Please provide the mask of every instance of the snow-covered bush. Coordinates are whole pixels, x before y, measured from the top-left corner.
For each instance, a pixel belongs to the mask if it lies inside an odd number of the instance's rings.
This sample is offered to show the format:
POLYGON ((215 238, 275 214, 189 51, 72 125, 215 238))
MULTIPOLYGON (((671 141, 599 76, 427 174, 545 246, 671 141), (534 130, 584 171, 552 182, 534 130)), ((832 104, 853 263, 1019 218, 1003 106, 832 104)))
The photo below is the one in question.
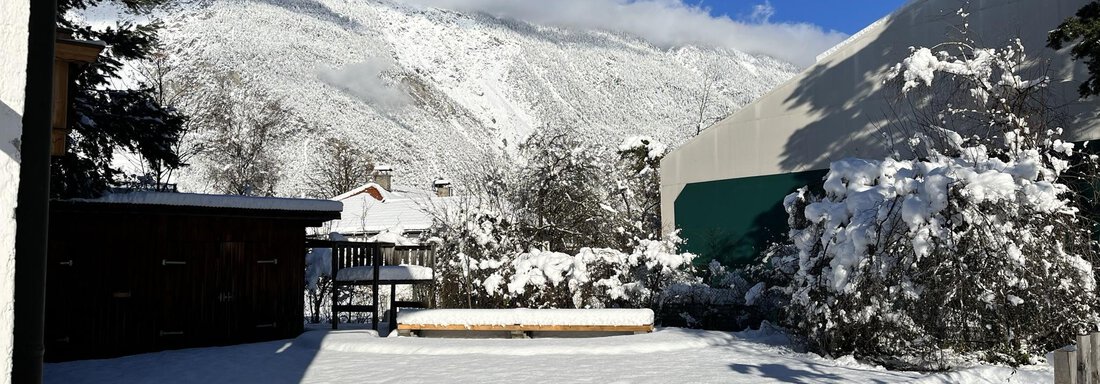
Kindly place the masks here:
POLYGON ((655 239, 660 237, 661 231, 660 198, 660 161, 667 153, 666 145, 647 136, 632 136, 623 140, 617 148, 618 161, 616 165, 615 188, 609 209, 615 213, 616 232, 620 233, 623 243, 628 244, 637 239, 655 239))
POLYGON ((798 252, 798 267, 792 282, 790 319, 821 351, 836 356, 851 354, 894 364, 902 362, 937 368, 936 355, 945 350, 993 361, 1023 363, 1070 340, 1069 336, 1097 321, 1095 259, 1089 224, 1081 217, 1062 176, 1074 164, 1075 146, 1058 139, 1061 131, 1043 94, 1048 78, 1024 79, 1019 72, 1028 65, 1022 46, 1016 41, 1001 49, 974 48, 969 42, 943 44, 934 48, 917 48, 888 75, 893 84, 899 84, 906 104, 916 108, 907 118, 911 159, 898 155, 881 160, 847 159, 832 163, 824 184, 824 196, 816 196, 804 188, 786 198, 784 204, 789 216, 790 238, 798 252))
POLYGON ((461 203, 431 208, 434 220, 431 236, 438 238, 442 305, 458 307, 493 307, 650 306, 670 280, 681 281, 691 266, 674 261, 694 257, 674 251, 681 241, 678 237, 661 238, 657 167, 666 150, 664 145, 647 137, 630 137, 614 149, 584 142, 572 129, 549 127, 532 135, 521 145, 516 162, 487 163, 467 178, 461 203))
MULTIPOLYGON (((660 240, 642 240, 629 252, 606 248, 582 248, 574 254, 532 248, 522 251, 520 237, 512 218, 485 204, 479 204, 468 208, 459 208, 451 218, 450 224, 439 222, 433 230, 434 240, 440 243, 438 262, 440 304, 445 307, 503 308, 512 307, 550 307, 554 308, 615 307, 653 307, 662 290, 671 285, 694 280, 692 269, 694 255, 675 251, 681 240, 673 235, 660 240)), ((440 214, 436 219, 444 220, 440 214)))
POLYGON ((498 296, 513 306, 526 307, 586 308, 625 307, 645 308, 656 307, 662 291, 671 286, 697 281, 692 268, 694 254, 677 252, 676 248, 680 241, 674 234, 661 240, 643 240, 630 253, 607 248, 582 248, 576 255, 532 249, 498 264, 491 265, 496 270, 480 282, 487 294, 498 296))
POLYGON ((496 200, 483 197, 471 197, 445 210, 437 209, 434 213, 434 222, 431 241, 437 242, 437 277, 439 281, 439 297, 441 306, 455 308, 501 307, 506 305, 495 292, 487 292, 482 283, 492 275, 506 273, 497 271, 521 251, 513 217, 503 212, 507 210, 496 200))

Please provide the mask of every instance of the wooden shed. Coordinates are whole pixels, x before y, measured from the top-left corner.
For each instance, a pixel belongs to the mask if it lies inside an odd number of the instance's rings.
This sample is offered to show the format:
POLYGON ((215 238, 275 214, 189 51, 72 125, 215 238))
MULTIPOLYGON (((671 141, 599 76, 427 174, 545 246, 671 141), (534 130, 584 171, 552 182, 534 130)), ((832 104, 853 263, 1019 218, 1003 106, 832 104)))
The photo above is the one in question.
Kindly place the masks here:
POLYGON ((167 193, 136 192, 87 201, 51 201, 45 336, 47 361, 99 358, 177 348, 222 345, 296 337, 303 329, 304 249, 305 229, 339 217, 342 205, 336 201, 167 193))

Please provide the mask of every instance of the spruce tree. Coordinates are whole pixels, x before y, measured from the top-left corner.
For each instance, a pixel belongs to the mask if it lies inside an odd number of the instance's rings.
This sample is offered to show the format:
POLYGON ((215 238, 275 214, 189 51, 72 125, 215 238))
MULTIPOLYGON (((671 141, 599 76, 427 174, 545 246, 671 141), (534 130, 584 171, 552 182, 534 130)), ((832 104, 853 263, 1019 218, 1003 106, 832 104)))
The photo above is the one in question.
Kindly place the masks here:
MULTIPOLYGON (((121 21, 115 26, 100 30, 73 20, 72 13, 101 4, 102 0, 58 0, 58 29, 71 33, 74 38, 81 40, 102 41, 108 46, 95 62, 79 68, 74 75, 74 86, 71 91, 73 114, 69 124, 71 130, 64 156, 53 158, 51 191, 54 196, 63 198, 100 196, 122 181, 124 172, 111 164, 117 149, 137 154, 152 167, 177 168, 183 165, 175 151, 186 117, 170 107, 157 103, 151 87, 143 84, 134 89, 120 89, 112 86, 112 79, 117 79, 124 62, 146 59, 158 46, 157 31, 160 26, 157 22, 142 24, 121 21)), ((116 0, 126 11, 135 14, 146 14, 167 0, 116 0)))

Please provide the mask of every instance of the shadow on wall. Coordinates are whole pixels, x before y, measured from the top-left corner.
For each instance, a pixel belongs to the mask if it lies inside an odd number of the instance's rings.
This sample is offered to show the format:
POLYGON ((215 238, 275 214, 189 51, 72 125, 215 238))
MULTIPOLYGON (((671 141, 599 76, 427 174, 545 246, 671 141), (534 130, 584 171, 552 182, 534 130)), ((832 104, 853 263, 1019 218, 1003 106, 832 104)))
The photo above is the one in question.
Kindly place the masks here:
POLYGON ((881 157, 890 145, 889 140, 882 136, 882 131, 870 132, 860 129, 869 125, 882 125, 890 111, 887 101, 888 94, 880 85, 890 65, 901 60, 908 53, 907 46, 894 46, 878 42, 884 37, 901 32, 893 32, 896 22, 889 20, 879 38, 869 44, 856 55, 850 56, 836 63, 812 67, 799 81, 797 86, 784 102, 790 110, 804 109, 819 118, 794 131, 789 137, 780 160, 780 169, 824 169, 840 154, 845 157, 873 156, 881 157), (877 59, 866 57, 872 52, 877 53, 877 59))
POLYGON ((971 12, 968 36, 980 46, 1001 48, 1009 44, 1009 40, 1019 37, 1035 64, 1022 73, 1046 70, 1053 80, 1051 93, 1057 100, 1051 105, 1069 104, 1065 110, 1070 116, 1072 130, 1066 137, 1078 140, 1094 138, 1096 129, 1083 122, 1097 119, 1095 104, 1075 103, 1077 82, 1084 78, 1083 66, 1074 64, 1067 55, 1058 55, 1046 46, 1046 33, 1087 2, 1034 0, 960 2, 953 0, 912 1, 896 18, 887 20, 874 40, 864 43, 859 53, 828 64, 814 67, 799 80, 795 89, 784 101, 789 110, 805 110, 818 118, 793 132, 786 143, 780 163, 783 170, 825 169, 831 161, 844 157, 861 157, 878 158, 897 149, 905 157, 909 149, 893 145, 908 137, 901 128, 909 121, 910 109, 900 107, 895 112, 890 105, 892 101, 902 101, 896 105, 906 105, 898 88, 883 84, 887 71, 908 55, 910 46, 934 46, 945 41, 960 41, 963 19, 955 13, 962 7, 971 12))
POLYGON ((11 129, 7 124, 11 122, 21 125, 22 116, 5 103, 0 102, 0 151, 7 157, 17 162, 20 162, 19 145, 19 139, 21 136, 21 130, 11 129))

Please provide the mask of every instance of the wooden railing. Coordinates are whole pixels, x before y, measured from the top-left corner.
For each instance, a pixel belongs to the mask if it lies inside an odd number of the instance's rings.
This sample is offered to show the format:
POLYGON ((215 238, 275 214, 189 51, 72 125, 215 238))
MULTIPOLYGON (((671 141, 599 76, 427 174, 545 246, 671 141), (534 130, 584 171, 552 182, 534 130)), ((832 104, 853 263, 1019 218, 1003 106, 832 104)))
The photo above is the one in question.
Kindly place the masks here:
MULTIPOLYGON (((337 275, 341 269, 365 266, 415 265, 433 268, 432 282, 434 282, 435 252, 431 246, 400 246, 390 243, 321 240, 306 240, 305 248, 328 248, 332 250, 331 264, 332 282, 331 300, 332 304, 332 327, 336 330, 339 319, 338 312, 372 312, 372 328, 378 329, 378 312, 379 278, 380 268, 373 268, 373 278, 364 282, 338 282, 337 275), (352 285, 371 287, 371 297, 372 301, 370 305, 339 305, 339 288, 352 285)), ((428 306, 434 306, 434 283, 429 285, 428 306)), ((396 292, 391 284, 391 296, 396 292)), ((395 302, 391 298, 391 304, 395 302)))

